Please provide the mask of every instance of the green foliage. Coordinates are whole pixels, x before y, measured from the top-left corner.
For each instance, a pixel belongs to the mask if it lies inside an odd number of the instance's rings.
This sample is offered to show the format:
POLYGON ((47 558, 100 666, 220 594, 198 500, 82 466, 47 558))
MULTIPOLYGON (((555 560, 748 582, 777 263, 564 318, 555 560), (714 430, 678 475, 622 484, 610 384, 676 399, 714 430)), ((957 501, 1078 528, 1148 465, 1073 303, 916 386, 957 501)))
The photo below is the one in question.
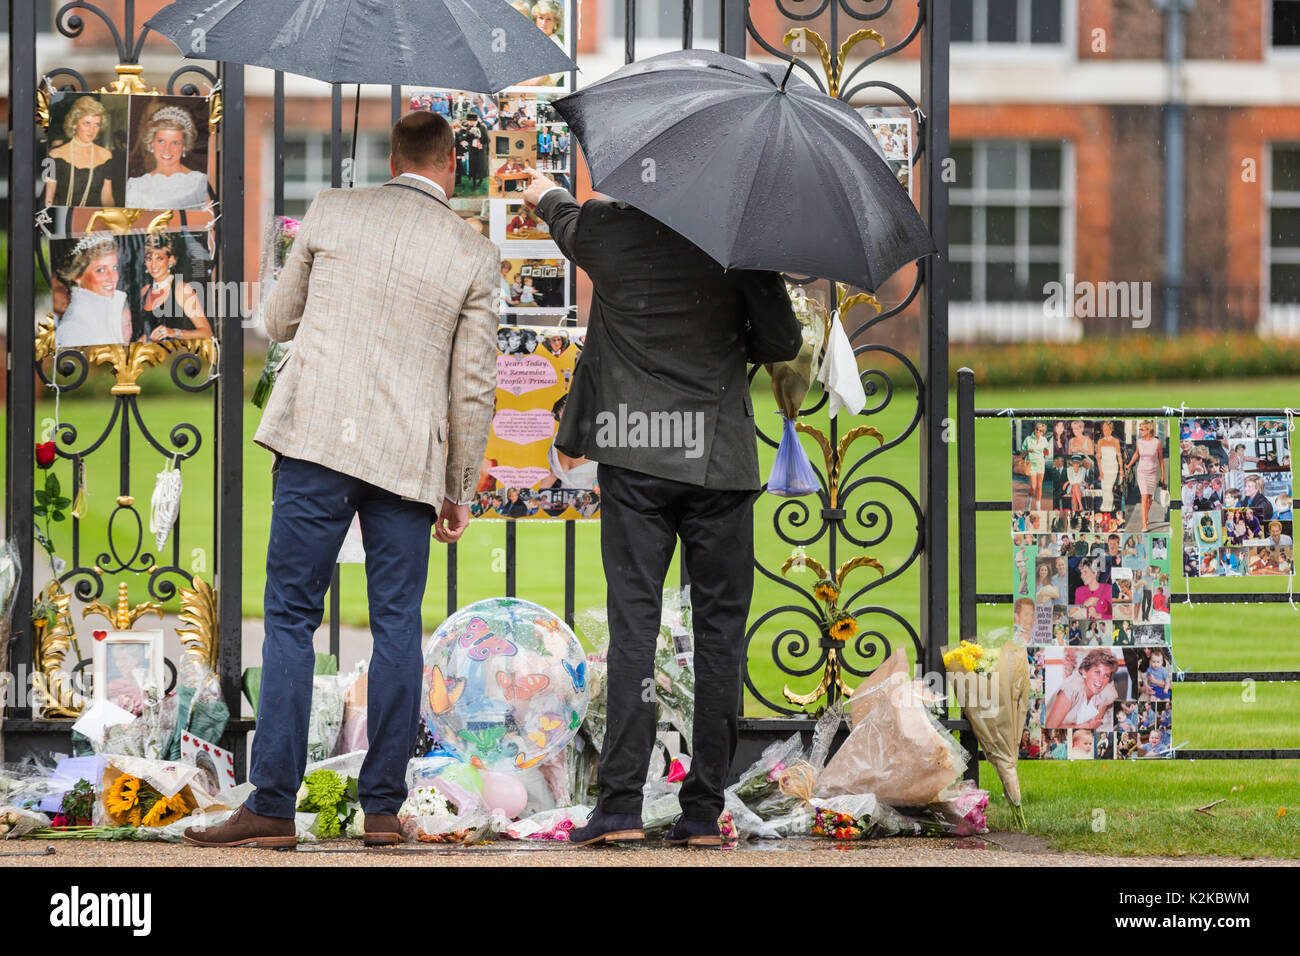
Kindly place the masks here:
POLYGON ((964 365, 974 370, 978 386, 1116 383, 1187 379, 1224 379, 1295 374, 1300 367, 1300 339, 1262 339, 1254 335, 1200 333, 1171 339, 1160 335, 1134 334, 1120 339, 1086 340, 1070 344, 1041 343, 953 346, 950 357, 950 383, 956 383, 956 371, 964 365))

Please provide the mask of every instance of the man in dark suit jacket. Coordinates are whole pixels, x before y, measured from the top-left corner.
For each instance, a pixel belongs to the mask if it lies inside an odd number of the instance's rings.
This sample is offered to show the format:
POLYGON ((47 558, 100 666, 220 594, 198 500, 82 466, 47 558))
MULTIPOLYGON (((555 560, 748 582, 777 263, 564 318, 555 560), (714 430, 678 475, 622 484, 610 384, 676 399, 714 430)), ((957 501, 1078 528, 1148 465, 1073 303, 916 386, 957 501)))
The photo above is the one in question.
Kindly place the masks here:
POLYGON ((598 461, 602 544, 610 635, 608 663, 608 724, 599 768, 600 796, 589 825, 570 834, 573 843, 602 843, 641 838, 642 793, 656 732, 653 659, 659 632, 662 588, 678 536, 691 588, 695 643, 696 697, 692 766, 680 793, 683 815, 665 842, 717 846, 724 787, 736 745, 746 626, 753 585, 753 504, 761 485, 746 363, 793 360, 802 340, 782 278, 776 273, 727 270, 678 233, 628 204, 595 199, 579 205, 569 193, 530 169, 533 179, 523 198, 537 209, 562 253, 590 275, 594 291, 585 346, 554 443, 564 454, 598 461))

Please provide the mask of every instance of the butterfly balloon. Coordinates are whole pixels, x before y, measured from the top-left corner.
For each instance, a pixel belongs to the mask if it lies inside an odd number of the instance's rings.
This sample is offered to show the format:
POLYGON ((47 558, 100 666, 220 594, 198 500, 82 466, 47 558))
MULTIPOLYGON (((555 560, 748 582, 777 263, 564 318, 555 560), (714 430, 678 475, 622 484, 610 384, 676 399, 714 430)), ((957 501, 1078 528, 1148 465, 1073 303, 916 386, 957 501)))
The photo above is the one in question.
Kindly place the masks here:
POLYGON ((446 619, 434 634, 425 651, 422 721, 429 737, 463 761, 483 770, 511 772, 534 767, 563 750, 581 725, 588 703, 585 651, 563 620, 539 605, 519 599, 497 598, 474 603, 446 619))

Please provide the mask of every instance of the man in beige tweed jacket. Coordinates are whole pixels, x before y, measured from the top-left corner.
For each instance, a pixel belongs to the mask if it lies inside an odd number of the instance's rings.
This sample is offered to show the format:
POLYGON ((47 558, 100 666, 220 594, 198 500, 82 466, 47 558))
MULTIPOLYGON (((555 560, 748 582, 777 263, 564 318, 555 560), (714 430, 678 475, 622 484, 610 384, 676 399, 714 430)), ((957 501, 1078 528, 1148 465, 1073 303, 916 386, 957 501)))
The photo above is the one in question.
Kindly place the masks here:
POLYGON ((368 677, 368 753, 358 778, 368 846, 400 840, 396 814, 406 795, 405 770, 418 730, 422 675, 420 607, 426 584, 430 533, 443 543, 455 541, 467 526, 494 409, 499 254, 494 243, 468 226, 447 204, 455 179, 455 143, 446 119, 423 110, 404 117, 392 130, 392 181, 377 187, 321 191, 308 210, 278 282, 264 305, 267 330, 273 340, 294 342, 254 440, 275 453, 279 462, 268 551, 262 681, 249 777, 257 789, 240 811, 219 828, 186 831, 188 840, 204 845, 293 846, 296 796, 305 767, 314 657, 313 640, 338 551, 355 513, 360 515, 374 646, 368 677))

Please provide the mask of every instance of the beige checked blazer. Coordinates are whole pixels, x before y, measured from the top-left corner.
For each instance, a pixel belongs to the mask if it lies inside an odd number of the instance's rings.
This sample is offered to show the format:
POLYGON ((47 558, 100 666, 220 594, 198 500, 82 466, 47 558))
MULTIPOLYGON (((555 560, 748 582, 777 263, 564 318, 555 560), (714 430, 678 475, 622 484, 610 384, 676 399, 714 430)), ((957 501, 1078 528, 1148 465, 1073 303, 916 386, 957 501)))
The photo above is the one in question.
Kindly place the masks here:
POLYGON ((499 254, 496 245, 463 222, 434 187, 417 178, 399 177, 382 186, 321 191, 306 213, 284 268, 263 309, 267 332, 274 341, 294 341, 264 412, 255 442, 280 454, 317 463, 405 497, 440 507, 443 497, 467 503, 476 490, 494 408, 499 254))

